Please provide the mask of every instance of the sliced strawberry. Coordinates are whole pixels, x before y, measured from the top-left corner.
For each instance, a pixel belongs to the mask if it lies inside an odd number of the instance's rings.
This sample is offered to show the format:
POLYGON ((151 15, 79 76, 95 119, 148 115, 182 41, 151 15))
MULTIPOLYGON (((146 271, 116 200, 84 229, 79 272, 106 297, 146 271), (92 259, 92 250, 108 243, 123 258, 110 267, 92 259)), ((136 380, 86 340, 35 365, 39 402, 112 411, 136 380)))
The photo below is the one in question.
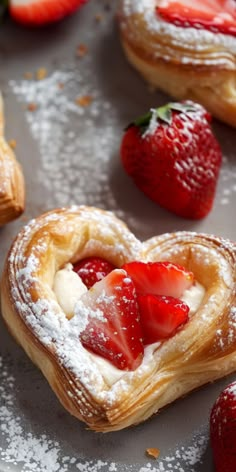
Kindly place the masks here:
POLYGON ((213 406, 210 417, 210 437, 214 460, 215 464, 216 472, 236 472, 236 382, 233 382, 226 387, 221 393, 213 406))
POLYGON ((73 269, 80 277, 88 289, 92 287, 96 283, 110 273, 116 267, 106 260, 102 258, 98 257, 89 257, 84 259, 83 259, 75 264, 74 265, 73 269))
POLYGON ((189 26, 195 27, 197 28, 202 27, 209 30, 226 34, 236 35, 236 5, 235 0, 199 0, 196 2, 191 2, 188 0, 161 0, 158 5, 157 9, 157 13, 165 19, 166 21, 174 23, 178 26, 184 27, 189 26))
POLYGON ((194 274, 188 271, 182 266, 168 262, 151 262, 147 263, 136 261, 122 265, 122 267, 132 279, 138 294, 145 294, 164 295, 179 298, 186 289, 190 288, 193 283, 194 278, 194 274))
POLYGON ((140 312, 140 320, 142 328, 144 340, 144 344, 150 344, 174 335, 179 327, 188 320, 189 307, 179 299, 167 296, 158 296, 149 294, 147 295, 138 295, 138 301, 140 312))
POLYGON ((123 370, 135 370, 140 364, 143 357, 144 349, 142 339, 142 334, 139 317, 139 311, 135 289, 134 285, 132 281, 123 270, 117 269, 109 273, 105 278, 98 282, 88 291, 81 298, 76 309, 77 316, 88 314, 88 322, 85 329, 81 334, 81 340, 83 345, 92 351, 108 360, 116 367, 123 370))
POLYGON ((86 0, 10 0, 9 4, 9 8, 11 16, 15 20, 20 23, 31 26, 39 26, 54 22, 59 20, 70 14, 71 14, 83 4, 84 4, 86 0))

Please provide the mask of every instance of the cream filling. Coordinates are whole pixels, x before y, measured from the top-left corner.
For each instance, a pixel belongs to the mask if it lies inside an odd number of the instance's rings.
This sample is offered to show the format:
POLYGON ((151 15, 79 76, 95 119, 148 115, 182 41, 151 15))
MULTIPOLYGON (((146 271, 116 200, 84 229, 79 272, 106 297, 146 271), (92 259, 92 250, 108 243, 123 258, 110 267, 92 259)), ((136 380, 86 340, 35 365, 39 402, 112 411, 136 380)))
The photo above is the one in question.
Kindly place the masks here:
POLYGON ((74 313, 74 309, 76 302, 87 290, 87 288, 84 284, 81 279, 73 270, 73 264, 67 263, 64 268, 56 272, 54 279, 53 286, 53 290, 56 296, 58 302, 68 319, 72 317, 74 313))
MULTIPOLYGON (((88 290, 78 275, 73 270, 72 264, 68 263, 64 268, 56 272, 53 285, 53 289, 58 302, 65 314, 69 319, 73 316, 76 303, 81 296, 88 290)), ((111 386, 124 375, 125 371, 119 369, 112 365, 110 362, 98 355, 90 353, 91 360, 96 363, 106 383, 111 386)), ((190 316, 197 311, 203 299, 205 292, 205 288, 199 283, 197 282, 186 290, 180 298, 190 307, 190 316)), ((154 351, 160 343, 155 343, 145 347, 144 354, 143 365, 151 361, 154 351)))

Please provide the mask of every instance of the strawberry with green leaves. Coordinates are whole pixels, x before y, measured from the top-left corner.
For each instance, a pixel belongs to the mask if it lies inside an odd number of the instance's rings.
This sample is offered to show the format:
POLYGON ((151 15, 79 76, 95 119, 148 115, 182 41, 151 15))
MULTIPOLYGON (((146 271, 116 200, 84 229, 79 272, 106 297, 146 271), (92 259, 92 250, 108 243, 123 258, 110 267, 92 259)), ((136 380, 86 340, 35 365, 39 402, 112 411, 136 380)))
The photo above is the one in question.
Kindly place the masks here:
POLYGON ((151 199, 168 210, 184 218, 199 219, 205 217, 210 211, 213 205, 222 158, 220 146, 213 134, 210 123, 211 117, 207 111, 200 105, 189 101, 184 101, 180 103, 171 103, 156 109, 153 109, 145 115, 131 123, 126 130, 121 143, 121 159, 125 170, 133 179, 138 188, 142 191, 151 199))
POLYGON ((216 472, 236 472, 236 382, 233 382, 224 389, 216 401, 212 409, 210 417, 210 437, 214 460, 215 464, 216 472))

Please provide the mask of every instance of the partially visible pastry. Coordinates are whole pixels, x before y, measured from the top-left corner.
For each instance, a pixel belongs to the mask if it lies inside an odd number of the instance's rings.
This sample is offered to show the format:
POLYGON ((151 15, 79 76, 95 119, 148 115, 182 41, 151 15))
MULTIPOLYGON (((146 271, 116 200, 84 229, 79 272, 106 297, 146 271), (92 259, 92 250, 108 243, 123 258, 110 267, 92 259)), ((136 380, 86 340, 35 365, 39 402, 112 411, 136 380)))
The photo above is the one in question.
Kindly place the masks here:
POLYGON ((121 0, 118 17, 120 26, 121 40, 128 60, 144 77, 151 84, 178 99, 191 99, 202 104, 217 118, 235 127, 236 124, 236 5, 234 0, 212 1, 210 5, 205 1, 191 2, 184 0, 121 0))
POLYGON ((37 218, 24 227, 14 241, 6 261, 1 283, 1 300, 3 317, 9 330, 31 359, 42 371, 60 401, 70 413, 87 424, 91 429, 103 432, 119 430, 142 422, 165 406, 204 384, 211 382, 236 370, 236 325, 235 321, 236 283, 236 246, 229 241, 209 235, 189 232, 180 232, 158 236, 142 243, 131 233, 125 224, 109 212, 90 207, 73 207, 53 210, 37 218))
POLYGON ((25 188, 24 179, 21 167, 16 158, 13 150, 7 142, 4 136, 4 119, 3 100, 0 92, 0 225, 3 225, 20 216, 24 210, 25 200, 25 188))

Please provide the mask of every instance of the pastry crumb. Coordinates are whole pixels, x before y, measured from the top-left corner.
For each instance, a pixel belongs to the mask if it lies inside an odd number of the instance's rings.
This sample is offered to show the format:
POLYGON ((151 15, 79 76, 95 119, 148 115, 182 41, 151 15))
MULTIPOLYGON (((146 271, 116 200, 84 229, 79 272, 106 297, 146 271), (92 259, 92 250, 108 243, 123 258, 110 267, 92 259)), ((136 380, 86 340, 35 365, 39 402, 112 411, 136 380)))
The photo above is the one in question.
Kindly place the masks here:
POLYGON ((160 454, 160 450, 157 448, 147 448, 145 452, 147 453, 145 454, 154 459, 157 459, 158 458, 160 454))
POLYGON ((37 108, 37 104, 33 102, 29 103, 27 107, 28 111, 32 111, 32 112, 36 110, 37 108))
POLYGON ((36 79, 38 80, 42 80, 46 78, 47 74, 47 69, 45 68, 39 68, 36 72, 36 79))
POLYGON ((10 147, 14 150, 16 147, 16 140, 15 139, 11 139, 11 141, 10 139, 8 143, 10 147))
POLYGON ((103 18, 102 14, 98 13, 96 14, 95 15, 95 21, 99 23, 100 22, 101 22, 103 18))
POLYGON ((80 57, 84 57, 88 52, 88 49, 86 45, 82 43, 83 44, 79 44, 76 49, 76 56, 82 58, 80 57))
POLYGON ((32 72, 30 72, 28 71, 24 73, 24 77, 25 79, 30 80, 34 77, 33 76, 32 72))
POLYGON ((92 101, 92 97, 89 95, 82 95, 84 96, 77 97, 75 101, 77 105, 81 106, 82 107, 86 107, 90 105, 92 101))

